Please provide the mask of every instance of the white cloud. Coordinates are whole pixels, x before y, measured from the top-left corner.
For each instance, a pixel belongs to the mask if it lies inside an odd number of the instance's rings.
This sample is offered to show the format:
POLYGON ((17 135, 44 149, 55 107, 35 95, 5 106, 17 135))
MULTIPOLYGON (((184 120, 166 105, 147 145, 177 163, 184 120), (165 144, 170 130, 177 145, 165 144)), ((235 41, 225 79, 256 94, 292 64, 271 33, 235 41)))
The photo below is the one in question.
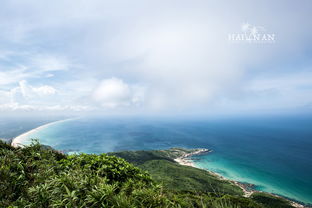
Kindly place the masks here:
POLYGON ((6 85, 14 83, 16 83, 21 80, 27 78, 31 76, 31 74, 28 74, 27 71, 27 67, 23 66, 21 66, 16 69, 6 69, 8 70, 1 69, 1 65, 0 68, 0 86, 6 85))
POLYGON ((12 89, 0 92, 0 95, 3 94, 7 96, 1 96, 0 101, 0 103, 4 103, 8 104, 15 103, 20 103, 21 105, 25 104, 26 105, 34 103, 44 103, 50 100, 53 96, 57 94, 57 90, 51 86, 46 85, 38 86, 33 86, 29 84, 26 80, 21 80, 23 81, 20 81, 18 86, 13 88, 12 89))
POLYGON ((3 112, 65 112, 75 112, 90 111, 95 109, 93 106, 87 105, 68 104, 62 103, 63 99, 59 99, 55 96, 58 96, 58 90, 51 86, 46 85, 36 86, 30 84, 25 80, 20 81, 18 86, 13 88, 9 90, 0 90, 0 111, 3 112))
POLYGON ((39 54, 35 52, 19 51, 0 52, 0 87, 2 86, 13 85, 18 83, 23 80, 34 79, 45 81, 45 78, 50 78, 55 77, 54 71, 64 71, 68 70, 74 66, 70 60, 64 56, 48 54, 39 54))
POLYGON ((53 95, 57 93, 57 90, 51 86, 45 85, 37 87, 33 86, 29 84, 28 84, 26 80, 23 80, 19 82, 19 87, 16 89, 20 89, 20 91, 24 98, 32 98, 36 96, 46 96, 53 95))
POLYGON ((9 103, 11 100, 11 95, 9 91, 0 90, 0 104, 2 104, 9 103))
POLYGON ((101 105, 101 106, 111 108, 122 107, 140 104, 143 101, 144 97, 144 91, 142 87, 129 85, 127 83, 123 82, 123 80, 115 78, 110 78, 112 79, 108 79, 102 80, 98 87, 97 87, 93 93, 93 99, 101 105))
POLYGON ((94 109, 94 108, 90 106, 78 105, 46 105, 40 106, 36 105, 20 104, 16 102, 12 102, 14 103, 0 104, 0 111, 36 111, 52 111, 50 112, 57 111, 76 111, 74 112, 89 111, 94 109))
POLYGON ((48 74, 44 77, 49 78, 54 77, 54 74, 50 73, 48 74))
POLYGON ((31 111, 36 109, 36 108, 30 105, 22 105, 18 103, 7 103, 5 104, 1 104, 0 107, 0 111, 15 111, 19 110, 24 111, 31 111))
POLYGON ((37 55, 33 57, 32 56, 31 62, 32 66, 36 69, 42 72, 49 71, 58 71, 67 70, 71 67, 71 63, 64 57, 57 56, 53 55, 37 55))
MULTIPOLYGON (((290 1, 264 1, 256 5, 260 9, 254 10, 253 2, 239 1, 229 7, 227 1, 195 1, 157 1, 153 2, 141 1, 134 3, 123 1, 112 2, 97 0, 90 2, 80 0, 74 1, 70 0, 66 1, 56 0, 53 4, 39 3, 35 0, 18 1, 14 0, 3 0, 0 10, 0 43, 3 47, 0 58, 6 64, 10 61, 26 68, 9 70, 0 65, 0 85, 8 85, 1 89, 8 89, 22 80, 27 80, 31 85, 23 82, 12 92, 17 100, 26 104, 37 100, 48 105, 52 101, 43 98, 59 95, 57 102, 72 104, 79 100, 88 103, 90 96, 98 104, 104 107, 115 108, 141 105, 150 110, 196 110, 198 105, 205 110, 223 96, 226 101, 233 99, 232 91, 243 94, 239 97, 244 97, 245 91, 241 89, 247 79, 254 79, 254 83, 248 86, 252 92, 268 92, 271 88, 281 93, 281 88, 288 88, 286 82, 270 78, 270 74, 275 68, 280 68, 288 61, 295 65, 297 61, 307 65, 310 55, 306 53, 311 45, 312 29, 304 24, 296 24, 310 19, 311 4, 307 0, 297 4, 290 1), (228 33, 241 32, 240 24, 247 21, 254 25, 260 25, 276 35, 276 43, 270 45, 252 44, 232 44, 227 41, 228 33), (255 69, 272 67, 273 68, 262 73, 269 75, 267 81, 258 79, 255 69), (94 84, 106 77, 123 77, 123 80, 115 78, 104 80, 93 92, 94 84), (56 84, 52 86, 46 85, 47 80, 55 80, 56 84), (135 83, 144 83, 148 88, 127 83, 135 83), (83 67, 73 70, 75 61, 83 67), (18 51, 28 51, 30 52, 18 55, 18 51), (74 62, 68 57, 75 57, 74 62)), ((237 108, 243 108, 244 104, 258 100, 250 96, 245 96, 249 98, 237 99, 237 108)), ((284 98, 295 95, 297 88, 292 88, 284 98)), ((269 98, 269 93, 262 93, 263 97, 269 98)), ((289 101, 289 105, 297 105, 295 101, 289 101)))
POLYGON ((50 86, 44 85, 45 86, 36 87, 38 88, 34 87, 32 88, 33 92, 34 92, 39 95, 41 96, 52 95, 56 94, 57 90, 54 88, 50 86))
POLYGON ((40 108, 41 111, 47 110, 50 111, 74 111, 78 112, 85 111, 90 111, 94 109, 94 107, 83 105, 53 105, 51 106, 45 106, 40 108))
POLYGON ((19 82, 19 87, 15 88, 14 92, 15 91, 16 93, 19 89, 21 93, 24 98, 29 98, 33 97, 32 87, 28 85, 27 81, 25 80, 23 80, 19 82))

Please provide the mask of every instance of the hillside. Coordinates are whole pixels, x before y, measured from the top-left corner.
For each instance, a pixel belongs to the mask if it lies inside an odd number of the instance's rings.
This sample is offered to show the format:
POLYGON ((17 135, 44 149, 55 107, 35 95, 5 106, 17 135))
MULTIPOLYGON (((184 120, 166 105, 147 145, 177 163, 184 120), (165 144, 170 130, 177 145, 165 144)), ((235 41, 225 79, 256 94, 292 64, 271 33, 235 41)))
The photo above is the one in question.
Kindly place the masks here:
POLYGON ((84 154, 68 156, 36 143, 24 148, 15 148, 0 142, 0 207, 32 207, 36 208, 57 207, 156 207, 207 207, 218 208, 233 207, 238 208, 291 207, 288 202, 271 196, 259 195, 249 198, 242 197, 239 188, 220 180, 204 171, 194 168, 182 166, 174 162, 171 156, 173 152, 159 151, 147 151, 125 152, 95 155, 91 154, 84 154), (133 164, 126 162, 130 160, 133 164), (119 157, 127 158, 125 160, 119 157))
POLYGON ((215 176, 208 173, 207 171, 195 168, 180 165, 174 161, 174 159, 193 152, 197 150, 189 150, 178 148, 173 148, 168 150, 137 151, 127 151, 123 152, 107 153, 110 155, 114 155, 123 158, 127 161, 149 172, 153 179, 163 184, 167 188, 171 190, 178 191, 209 192, 219 194, 228 194, 240 196, 243 194, 241 188, 232 184, 227 181, 221 180, 215 176))
MULTIPOLYGON (((204 170, 188 166, 184 166, 177 163, 174 159, 190 154, 199 150, 199 149, 172 148, 167 150, 134 151, 126 151, 107 153, 110 155, 114 155, 123 158, 127 161, 134 164, 144 170, 148 171, 153 179, 158 182, 163 184, 163 186, 172 191, 182 192, 203 193, 209 194, 213 193, 219 196, 236 196, 236 199, 248 199, 242 196, 243 193, 241 188, 229 182, 230 181, 221 180, 217 177, 204 170)), ((282 198, 274 196, 270 194, 257 192, 251 195, 249 199, 257 202, 261 207, 288 208, 293 207, 288 201, 282 198)), ((246 205, 240 206, 245 207, 246 205)))

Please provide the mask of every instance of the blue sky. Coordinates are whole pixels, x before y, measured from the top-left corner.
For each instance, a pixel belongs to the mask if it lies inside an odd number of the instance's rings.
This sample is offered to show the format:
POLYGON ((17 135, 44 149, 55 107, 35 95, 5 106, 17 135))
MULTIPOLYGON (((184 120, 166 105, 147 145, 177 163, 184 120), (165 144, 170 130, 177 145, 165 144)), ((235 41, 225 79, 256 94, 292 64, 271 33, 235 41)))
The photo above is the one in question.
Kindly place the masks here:
POLYGON ((237 1, 233 2, 223 1, 137 1, 69 0, 65 1, 11 0, 2 0, 0 10, 0 110, 1 114, 40 113, 83 113, 123 114, 127 113, 142 114, 211 114, 307 111, 312 110, 312 28, 311 17, 312 5, 311 1, 237 1), (274 34, 274 42, 260 41, 232 41, 228 39, 229 34, 249 34, 255 30, 257 35, 274 34))

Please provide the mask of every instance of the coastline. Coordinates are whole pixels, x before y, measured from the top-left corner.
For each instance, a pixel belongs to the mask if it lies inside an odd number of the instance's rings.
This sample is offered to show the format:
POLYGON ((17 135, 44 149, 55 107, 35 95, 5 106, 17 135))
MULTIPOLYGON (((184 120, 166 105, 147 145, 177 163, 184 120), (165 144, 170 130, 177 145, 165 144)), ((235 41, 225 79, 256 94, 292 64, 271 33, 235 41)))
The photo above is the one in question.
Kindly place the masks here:
POLYGON ((11 146, 15 147, 19 147, 23 146, 23 142, 28 139, 27 137, 31 134, 36 132, 40 130, 48 127, 57 123, 60 123, 76 119, 74 118, 70 118, 66 119, 55 121, 45 124, 42 125, 28 131, 12 139, 11 144, 11 146))
POLYGON ((192 159, 190 158, 195 155, 209 154, 208 153, 213 151, 208 149, 207 149, 203 148, 202 149, 198 149, 195 151, 190 153, 186 153, 181 156, 178 157, 173 160, 182 165, 184 165, 194 167, 196 168, 195 164, 194 164, 192 159))
MULTIPOLYGON (((212 150, 204 149, 200 149, 191 153, 187 153, 181 156, 174 159, 174 161, 175 161, 181 165, 189 166, 192 167, 202 169, 215 176, 222 180, 228 181, 233 184, 239 186, 242 190, 244 194, 245 197, 249 197, 254 193, 259 192, 263 192, 253 189, 254 184, 249 184, 236 181, 228 179, 221 175, 212 171, 206 169, 200 168, 195 166, 194 162, 191 157, 195 155, 198 155, 207 154, 213 151, 212 150)), ((282 196, 266 192, 262 193, 267 193, 273 195, 273 196, 282 198, 290 202, 290 204, 294 207, 299 208, 303 208, 307 207, 299 202, 298 202, 282 196)))

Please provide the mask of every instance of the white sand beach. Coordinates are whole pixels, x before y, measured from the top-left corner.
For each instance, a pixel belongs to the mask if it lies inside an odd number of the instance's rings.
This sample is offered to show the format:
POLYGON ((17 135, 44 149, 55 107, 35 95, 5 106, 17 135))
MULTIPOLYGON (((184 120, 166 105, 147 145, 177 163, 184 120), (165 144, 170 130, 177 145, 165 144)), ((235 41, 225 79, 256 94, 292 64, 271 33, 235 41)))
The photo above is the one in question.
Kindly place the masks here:
POLYGON ((60 120, 45 124, 33 129, 22 134, 16 137, 12 140, 11 144, 13 147, 17 147, 22 146, 25 141, 30 138, 29 136, 34 133, 38 131, 48 127, 57 123, 60 123, 76 119, 74 118, 70 118, 68 119, 60 120))
POLYGON ((191 153, 187 153, 183 155, 182 156, 175 159, 174 160, 178 163, 182 165, 191 166, 191 167, 195 167, 195 165, 190 157, 194 155, 198 155, 209 152, 211 151, 207 149, 200 149, 191 153))

